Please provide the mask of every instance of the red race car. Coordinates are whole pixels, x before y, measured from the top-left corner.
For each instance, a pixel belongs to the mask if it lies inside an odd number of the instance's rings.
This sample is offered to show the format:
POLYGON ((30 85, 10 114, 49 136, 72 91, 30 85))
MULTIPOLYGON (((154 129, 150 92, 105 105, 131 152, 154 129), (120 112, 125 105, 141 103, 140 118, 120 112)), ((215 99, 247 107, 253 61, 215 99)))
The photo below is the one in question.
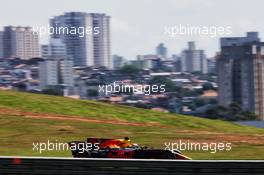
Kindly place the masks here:
POLYGON ((86 142, 82 141, 75 141, 69 142, 69 145, 72 152, 73 157, 84 158, 117 158, 140 159, 176 159, 189 160, 190 158, 184 155, 179 151, 174 151, 159 149, 150 149, 146 147, 140 147, 140 146, 136 144, 131 142, 131 140, 127 137, 123 138, 125 139, 112 139, 92 138, 88 138, 86 142))

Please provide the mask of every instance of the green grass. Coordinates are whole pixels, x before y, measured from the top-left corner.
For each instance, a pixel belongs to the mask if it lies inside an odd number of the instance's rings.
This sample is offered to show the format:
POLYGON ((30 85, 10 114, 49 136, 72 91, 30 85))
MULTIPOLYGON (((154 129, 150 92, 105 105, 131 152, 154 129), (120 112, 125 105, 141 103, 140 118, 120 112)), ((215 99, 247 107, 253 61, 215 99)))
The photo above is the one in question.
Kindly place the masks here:
POLYGON ((195 159, 263 159, 264 155, 264 130, 252 127, 248 127, 224 121, 204 119, 195 117, 158 112, 118 105, 113 105, 94 101, 76 100, 62 97, 15 92, 13 91, 0 91, 0 109, 13 109, 43 114, 42 113, 54 115, 63 115, 93 119, 103 120, 122 121, 146 123, 147 124, 142 126, 133 126, 127 125, 86 122, 64 120, 27 118, 24 114, 0 113, 0 155, 42 156, 71 156, 70 151, 48 151, 41 153, 32 150, 32 142, 47 142, 47 140, 61 142, 66 142, 74 140, 84 140, 88 137, 105 137, 116 138, 127 136, 131 137, 137 143, 157 148, 165 148, 164 142, 177 142, 181 140, 193 142, 232 142, 232 147, 231 151, 219 151, 213 154, 208 151, 184 151, 185 154, 195 159), (161 124, 153 126, 146 125, 150 123, 161 124))

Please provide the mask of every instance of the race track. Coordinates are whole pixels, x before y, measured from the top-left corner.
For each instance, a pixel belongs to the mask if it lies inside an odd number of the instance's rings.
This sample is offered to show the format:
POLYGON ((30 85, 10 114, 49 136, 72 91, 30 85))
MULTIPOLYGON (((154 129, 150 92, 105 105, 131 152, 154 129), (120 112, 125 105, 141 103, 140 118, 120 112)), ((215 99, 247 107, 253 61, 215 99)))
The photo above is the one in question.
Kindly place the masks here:
POLYGON ((73 175, 71 174, 100 175, 106 175, 110 174, 117 175, 130 175, 134 174, 139 175, 159 175, 166 174, 189 175, 264 175, 264 161, 206 161, 190 160, 186 161, 168 160, 156 160, 114 159, 88 159, 66 158, 54 158, 32 157, 0 157, 0 175, 10 174, 15 175, 23 174, 28 175, 32 174, 43 175, 49 175, 54 174, 58 175, 62 174, 73 175))

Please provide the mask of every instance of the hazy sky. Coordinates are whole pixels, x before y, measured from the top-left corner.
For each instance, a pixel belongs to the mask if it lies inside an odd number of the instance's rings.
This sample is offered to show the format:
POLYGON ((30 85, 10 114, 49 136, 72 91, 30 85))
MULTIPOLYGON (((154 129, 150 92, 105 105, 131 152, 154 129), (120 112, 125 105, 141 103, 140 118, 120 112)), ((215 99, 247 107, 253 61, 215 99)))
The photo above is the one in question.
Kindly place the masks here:
MULTIPOLYGON (((213 38, 209 36, 187 36, 170 37, 164 34, 164 26, 184 25, 205 26, 232 26, 232 36, 244 36, 246 31, 259 31, 262 39, 264 35, 264 12, 263 14, 264 1, 260 0, 41 0, 1 0, 0 13, 1 18, 0 23, 1 28, 7 25, 38 26, 47 25, 49 19, 53 16, 60 15, 65 12, 74 11, 105 13, 111 17, 111 22, 112 54, 118 54, 130 59, 139 54, 147 54, 155 53, 155 47, 162 41, 168 48, 170 54, 179 54, 186 46, 186 42, 192 40, 196 41, 197 48, 206 50, 207 56, 213 56, 215 52, 219 50, 219 37, 213 38)), ((41 38, 42 44, 48 38, 41 38)))

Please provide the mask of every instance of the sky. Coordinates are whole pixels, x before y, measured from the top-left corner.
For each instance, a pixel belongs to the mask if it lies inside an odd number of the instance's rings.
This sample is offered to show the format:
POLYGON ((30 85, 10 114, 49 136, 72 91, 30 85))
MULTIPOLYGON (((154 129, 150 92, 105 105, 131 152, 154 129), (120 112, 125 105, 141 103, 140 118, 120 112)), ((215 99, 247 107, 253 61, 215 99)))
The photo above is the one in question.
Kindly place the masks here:
MULTIPOLYGON (((64 12, 77 11, 92 13, 104 13, 111 16, 111 54, 117 54, 123 56, 128 59, 134 59, 136 55, 145 54, 154 54, 156 46, 160 43, 164 43, 168 50, 169 55, 174 54, 178 54, 187 47, 187 41, 195 41, 197 49, 204 49, 208 57, 214 56, 215 52, 219 51, 219 37, 223 37, 228 35, 213 37, 206 35, 179 35, 172 37, 165 34, 165 27, 172 26, 177 26, 181 25, 186 26, 211 27, 209 26, 223 27, 230 26, 232 33, 227 36, 245 36, 246 31, 258 31, 261 38, 264 38, 264 12, 263 14, 264 1, 260 0, 166 0, 42 0, 1 0, 0 13, 0 29, 2 30, 3 26, 11 25, 32 26, 45 26, 49 23, 49 19, 55 16, 63 14, 64 12)), ((40 39, 43 44, 47 42, 49 37, 45 36, 40 39)))

